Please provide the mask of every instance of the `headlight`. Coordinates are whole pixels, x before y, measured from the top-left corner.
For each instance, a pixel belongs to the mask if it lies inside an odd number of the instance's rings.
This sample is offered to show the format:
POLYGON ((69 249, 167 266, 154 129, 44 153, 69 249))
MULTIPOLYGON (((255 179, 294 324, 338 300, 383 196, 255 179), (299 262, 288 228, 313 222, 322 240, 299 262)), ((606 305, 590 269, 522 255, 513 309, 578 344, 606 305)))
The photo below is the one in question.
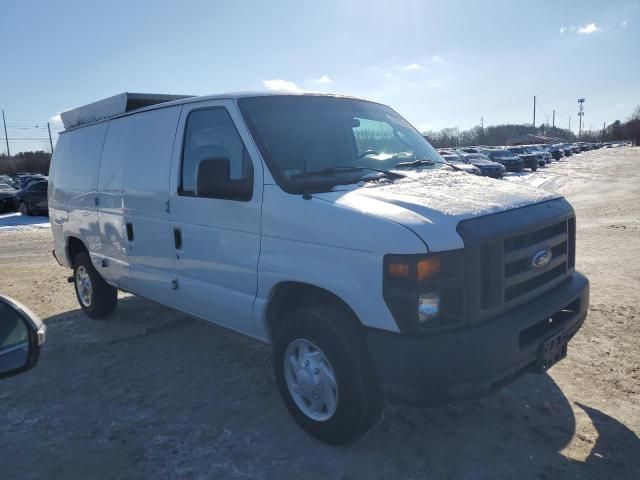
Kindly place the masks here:
POLYGON ((428 292, 420 295, 418 301, 418 320, 421 325, 424 325, 438 316, 440 304, 440 295, 436 292, 428 292))
POLYGON ((458 250, 422 255, 388 255, 384 256, 383 297, 399 328, 404 333, 419 333, 462 325, 464 321, 465 304, 464 285, 465 272, 463 250, 458 250))

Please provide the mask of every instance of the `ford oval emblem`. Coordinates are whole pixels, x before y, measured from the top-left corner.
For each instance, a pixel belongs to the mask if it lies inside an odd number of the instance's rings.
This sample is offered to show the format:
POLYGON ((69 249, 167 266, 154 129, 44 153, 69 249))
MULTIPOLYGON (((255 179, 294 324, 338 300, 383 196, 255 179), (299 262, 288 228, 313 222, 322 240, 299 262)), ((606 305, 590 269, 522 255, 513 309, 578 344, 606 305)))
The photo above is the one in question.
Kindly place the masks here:
POLYGON ((551 262, 552 258, 552 252, 550 248, 546 247, 545 248, 535 253, 531 259, 531 264, 532 268, 537 269, 541 269, 547 266, 551 262))

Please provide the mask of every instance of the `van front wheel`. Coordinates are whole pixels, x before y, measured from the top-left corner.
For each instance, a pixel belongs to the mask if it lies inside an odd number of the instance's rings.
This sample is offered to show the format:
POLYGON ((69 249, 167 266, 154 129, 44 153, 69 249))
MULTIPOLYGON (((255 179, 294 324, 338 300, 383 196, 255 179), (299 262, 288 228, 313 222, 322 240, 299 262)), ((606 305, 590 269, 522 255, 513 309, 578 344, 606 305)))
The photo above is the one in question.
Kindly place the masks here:
POLYGON ((82 309, 90 318, 97 319, 105 319, 113 313, 116 307, 117 301, 117 290, 106 282, 96 270, 92 263, 88 252, 82 251, 75 256, 74 263, 74 282, 77 299, 82 309))
POLYGON ((320 305, 300 309, 288 315, 276 333, 274 345, 274 370, 279 389, 286 407, 299 425, 305 430, 322 441, 333 444, 343 444, 363 434, 376 423, 382 413, 382 392, 378 381, 371 367, 362 333, 349 313, 334 305, 320 305))

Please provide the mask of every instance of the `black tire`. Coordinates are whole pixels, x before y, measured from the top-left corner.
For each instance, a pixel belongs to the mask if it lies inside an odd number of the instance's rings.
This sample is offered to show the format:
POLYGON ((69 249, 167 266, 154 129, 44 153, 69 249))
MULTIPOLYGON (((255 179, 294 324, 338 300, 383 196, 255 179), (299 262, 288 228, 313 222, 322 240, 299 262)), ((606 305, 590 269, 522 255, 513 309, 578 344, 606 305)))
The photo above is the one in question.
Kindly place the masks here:
POLYGON ((537 164, 535 167, 531 167, 531 171, 533 172, 537 171, 538 167, 537 164))
POLYGON ((20 201, 18 207, 18 211, 23 215, 31 216, 32 214, 28 206, 24 201, 20 201))
POLYGON ((87 251, 81 251, 75 257, 74 262, 74 285, 77 299, 79 304, 86 315, 93 319, 105 319, 113 313, 117 304, 117 289, 108 284, 101 276, 94 267, 87 251), (91 286, 90 301, 86 305, 81 296, 78 285, 79 279, 78 272, 82 269, 89 276, 91 286))
POLYGON ((278 387, 286 407, 297 423, 309 433, 324 442, 331 444, 343 444, 363 434, 376 423, 381 416, 383 405, 383 396, 381 387, 371 365, 362 332, 354 316, 337 305, 324 304, 302 308, 288 315, 275 335, 274 344, 274 369, 278 387), (333 370, 337 386, 337 401, 335 412, 331 417, 323 421, 318 421, 309 417, 298 407, 291 394, 287 385, 285 375, 285 355, 288 345, 298 339, 307 340, 320 349, 329 362, 333 370))

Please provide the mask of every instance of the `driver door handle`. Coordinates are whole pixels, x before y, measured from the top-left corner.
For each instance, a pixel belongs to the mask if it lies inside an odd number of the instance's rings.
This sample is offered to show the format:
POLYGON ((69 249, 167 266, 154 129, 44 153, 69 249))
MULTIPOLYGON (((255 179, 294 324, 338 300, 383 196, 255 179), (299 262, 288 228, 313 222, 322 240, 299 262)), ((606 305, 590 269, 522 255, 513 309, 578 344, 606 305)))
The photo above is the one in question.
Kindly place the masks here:
POLYGON ((182 248, 182 238, 181 229, 177 227, 173 229, 175 250, 181 250, 182 248))

